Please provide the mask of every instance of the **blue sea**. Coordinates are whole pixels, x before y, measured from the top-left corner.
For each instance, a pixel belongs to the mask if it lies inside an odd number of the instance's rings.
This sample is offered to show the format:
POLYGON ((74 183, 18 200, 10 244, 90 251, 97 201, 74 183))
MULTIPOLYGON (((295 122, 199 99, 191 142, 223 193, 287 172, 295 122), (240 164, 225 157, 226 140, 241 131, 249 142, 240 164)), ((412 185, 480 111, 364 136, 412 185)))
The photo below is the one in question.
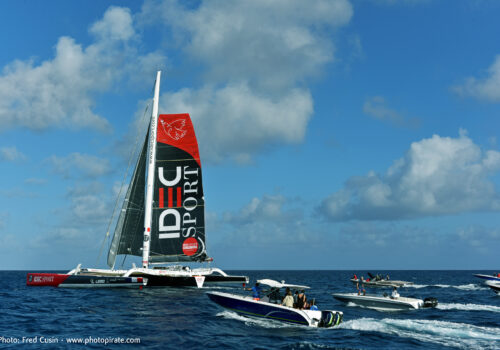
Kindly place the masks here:
POLYGON ((438 308, 399 312, 383 312, 344 305, 330 295, 336 292, 353 292, 355 287, 348 279, 354 274, 367 276, 365 271, 226 271, 231 273, 249 275, 252 284, 256 279, 269 278, 290 283, 309 285, 308 298, 316 298, 319 308, 344 311, 344 321, 338 328, 320 329, 284 324, 274 321, 247 318, 221 308, 209 300, 205 292, 212 289, 243 294, 242 286, 219 286, 200 289, 188 288, 102 289, 70 289, 47 287, 26 287, 26 271, 0 271, 0 348, 26 348, 43 349, 74 348, 209 349, 500 349, 500 298, 472 273, 490 274, 495 271, 370 271, 374 273, 390 274, 391 278, 412 281, 414 286, 400 289, 401 296, 436 297, 439 302, 438 308))

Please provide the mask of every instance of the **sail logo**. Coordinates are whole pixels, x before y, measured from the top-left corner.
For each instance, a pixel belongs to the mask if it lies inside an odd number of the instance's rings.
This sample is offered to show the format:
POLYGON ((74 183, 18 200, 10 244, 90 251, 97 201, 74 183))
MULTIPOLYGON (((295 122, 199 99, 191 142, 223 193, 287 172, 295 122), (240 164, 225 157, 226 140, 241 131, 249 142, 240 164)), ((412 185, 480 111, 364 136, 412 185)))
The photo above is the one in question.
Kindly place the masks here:
POLYGON ((186 120, 184 119, 178 119, 172 122, 168 123, 161 119, 160 120, 163 130, 168 136, 177 141, 181 139, 187 134, 187 130, 185 129, 184 129, 186 125, 186 120))
POLYGON ((199 205, 198 200, 199 168, 191 168, 188 166, 175 166, 175 177, 172 179, 167 179, 165 173, 171 172, 163 167, 158 167, 158 178, 163 187, 158 188, 159 199, 158 206, 161 210, 158 220, 159 240, 173 239, 180 239, 181 237, 185 239, 182 246, 183 253, 188 256, 196 254, 199 246, 196 237, 196 226, 197 222, 196 211, 199 205), (165 199, 165 191, 168 195, 165 199), (174 202, 174 192, 176 197, 174 202))
POLYGON ((189 256, 193 255, 197 252, 198 248, 198 243, 196 239, 191 237, 185 240, 182 245, 182 249, 185 255, 189 256))

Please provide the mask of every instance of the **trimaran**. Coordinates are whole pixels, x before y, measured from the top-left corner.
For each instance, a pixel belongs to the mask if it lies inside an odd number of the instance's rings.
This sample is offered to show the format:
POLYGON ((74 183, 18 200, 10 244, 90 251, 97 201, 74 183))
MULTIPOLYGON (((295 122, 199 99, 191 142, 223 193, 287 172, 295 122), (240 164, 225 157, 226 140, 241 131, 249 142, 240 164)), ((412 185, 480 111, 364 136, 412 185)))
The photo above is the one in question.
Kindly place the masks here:
POLYGON ((189 114, 168 114, 158 115, 158 104, 161 71, 157 71, 151 118, 148 130, 126 194, 109 249, 107 263, 110 269, 76 268, 64 274, 54 273, 27 273, 27 286, 90 287, 131 287, 139 285, 156 286, 194 286, 201 287, 206 283, 248 283, 248 276, 230 276, 219 268, 209 267, 192 269, 187 266, 165 264, 188 262, 208 262, 213 260, 207 256, 205 241, 204 197, 203 193, 201 165, 197 141, 189 114), (142 256, 142 266, 125 270, 115 269, 116 256, 124 255, 142 256))

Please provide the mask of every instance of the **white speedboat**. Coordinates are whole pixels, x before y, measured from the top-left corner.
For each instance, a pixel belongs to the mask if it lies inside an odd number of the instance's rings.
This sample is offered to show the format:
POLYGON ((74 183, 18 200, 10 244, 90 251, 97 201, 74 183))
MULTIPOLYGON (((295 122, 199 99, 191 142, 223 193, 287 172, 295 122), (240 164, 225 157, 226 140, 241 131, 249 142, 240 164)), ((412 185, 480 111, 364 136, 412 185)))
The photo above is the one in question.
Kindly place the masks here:
POLYGON ((290 290, 300 290, 310 288, 305 286, 281 283, 273 280, 266 279, 257 281, 262 285, 266 285, 272 287, 261 300, 255 300, 254 297, 214 291, 207 292, 207 296, 214 302, 223 307, 242 315, 246 316, 270 319, 287 323, 315 327, 321 327, 328 328, 336 326, 340 324, 343 317, 343 313, 339 311, 324 310, 326 311, 315 310, 298 309, 281 305, 281 298, 276 292, 283 288, 290 288, 290 290))
POLYGON ((433 307, 437 306, 437 300, 434 298, 426 298, 425 300, 405 297, 399 297, 393 298, 387 295, 382 296, 371 294, 343 293, 334 293, 333 297, 343 302, 350 303, 363 307, 384 311, 394 311, 420 309, 427 307, 433 307))
POLYGON ((358 284, 363 285, 369 287, 385 287, 383 288, 392 287, 396 287, 398 288, 406 286, 414 284, 412 283, 414 282, 395 280, 386 280, 388 279, 372 280, 373 279, 368 280, 357 278, 351 278, 350 281, 355 284, 358 284))
POLYGON ((498 294, 500 295, 500 281, 489 280, 484 283, 487 285, 498 294))
POLYGON ((483 279, 489 281, 493 281, 500 282, 500 273, 496 273, 492 275, 478 274, 474 274, 475 277, 483 279))

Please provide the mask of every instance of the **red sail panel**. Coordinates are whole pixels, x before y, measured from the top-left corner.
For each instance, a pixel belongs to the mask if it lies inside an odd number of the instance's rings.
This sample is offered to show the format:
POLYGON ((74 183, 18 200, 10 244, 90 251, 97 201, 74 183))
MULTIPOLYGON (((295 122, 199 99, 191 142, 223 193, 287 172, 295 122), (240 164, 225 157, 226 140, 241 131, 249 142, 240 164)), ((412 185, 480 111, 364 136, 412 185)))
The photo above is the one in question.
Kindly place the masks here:
POLYGON ((190 154, 200 167, 201 165, 197 141, 192 123, 189 114, 185 113, 186 114, 161 114, 158 119, 157 136, 157 141, 180 149, 190 154))

